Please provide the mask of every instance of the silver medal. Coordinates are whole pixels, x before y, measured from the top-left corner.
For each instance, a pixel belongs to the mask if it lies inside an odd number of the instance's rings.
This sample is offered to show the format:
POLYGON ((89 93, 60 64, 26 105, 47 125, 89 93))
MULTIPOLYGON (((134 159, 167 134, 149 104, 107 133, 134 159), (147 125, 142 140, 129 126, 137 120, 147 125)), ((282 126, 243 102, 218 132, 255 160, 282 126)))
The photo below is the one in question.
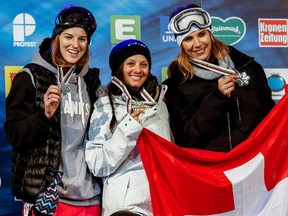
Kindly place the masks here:
POLYGON ((62 82, 57 85, 60 87, 61 93, 63 95, 67 95, 71 90, 70 84, 68 83, 66 83, 62 82))
POLYGON ((62 67, 58 67, 57 69, 58 77, 58 85, 61 91, 62 96, 63 95, 67 95, 71 90, 71 87, 69 83, 70 78, 71 78, 76 67, 76 65, 73 65, 67 72, 65 75, 64 77, 64 75, 62 67))

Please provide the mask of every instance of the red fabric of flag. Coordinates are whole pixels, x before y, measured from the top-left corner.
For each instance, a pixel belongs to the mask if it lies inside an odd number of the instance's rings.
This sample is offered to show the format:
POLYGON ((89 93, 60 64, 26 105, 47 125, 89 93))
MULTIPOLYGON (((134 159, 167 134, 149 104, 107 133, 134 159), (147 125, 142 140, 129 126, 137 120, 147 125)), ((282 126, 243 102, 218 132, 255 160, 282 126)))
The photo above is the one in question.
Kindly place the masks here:
MULTIPOLYGON (((144 128, 138 140, 139 149, 149 182, 152 200, 154 215, 161 216, 207 215, 225 213, 231 211, 235 208, 234 196, 231 183, 223 172, 240 166, 253 158, 260 153, 264 155, 265 161, 264 169, 265 183, 267 190, 273 189, 278 182, 288 177, 288 113, 287 109, 288 105, 288 96, 284 95, 281 99, 246 141, 245 141, 228 153, 224 153, 193 149, 181 148, 144 128)), ((261 205, 265 206, 262 199, 261 205)), ((254 199, 256 206, 258 201, 254 199)))

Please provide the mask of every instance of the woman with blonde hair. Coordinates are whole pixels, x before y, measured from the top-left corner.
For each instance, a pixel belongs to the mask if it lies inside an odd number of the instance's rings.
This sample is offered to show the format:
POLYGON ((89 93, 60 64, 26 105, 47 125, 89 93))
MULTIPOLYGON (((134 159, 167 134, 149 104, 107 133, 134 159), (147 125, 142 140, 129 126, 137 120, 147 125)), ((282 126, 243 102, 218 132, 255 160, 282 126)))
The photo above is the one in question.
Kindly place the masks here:
POLYGON ((165 97, 170 116, 170 125, 178 145, 184 147, 226 152, 231 150, 248 137, 255 128, 267 114, 275 104, 271 97, 271 92, 262 66, 254 60, 254 58, 246 55, 235 48, 227 45, 217 39, 212 33, 212 21, 209 13, 197 5, 191 4, 184 7, 180 7, 171 13, 169 27, 174 34, 177 42, 180 48, 180 53, 172 63, 168 66, 168 79, 162 82, 168 86, 168 90, 165 97))

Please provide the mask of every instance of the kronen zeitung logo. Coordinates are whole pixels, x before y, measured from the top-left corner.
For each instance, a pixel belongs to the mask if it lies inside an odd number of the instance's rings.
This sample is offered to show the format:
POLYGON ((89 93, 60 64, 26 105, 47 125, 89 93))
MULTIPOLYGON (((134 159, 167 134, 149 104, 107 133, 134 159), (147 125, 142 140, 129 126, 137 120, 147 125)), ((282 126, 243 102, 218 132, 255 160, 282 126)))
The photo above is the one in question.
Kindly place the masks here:
POLYGON ((233 45, 239 42, 244 36, 246 32, 246 26, 244 22, 241 18, 237 17, 231 17, 224 20, 218 17, 211 17, 212 19, 212 32, 215 37, 220 40, 226 44, 231 45, 233 45))
POLYGON ((288 19, 277 19, 259 18, 258 20, 259 40, 259 46, 262 47, 287 47, 288 45, 288 19))

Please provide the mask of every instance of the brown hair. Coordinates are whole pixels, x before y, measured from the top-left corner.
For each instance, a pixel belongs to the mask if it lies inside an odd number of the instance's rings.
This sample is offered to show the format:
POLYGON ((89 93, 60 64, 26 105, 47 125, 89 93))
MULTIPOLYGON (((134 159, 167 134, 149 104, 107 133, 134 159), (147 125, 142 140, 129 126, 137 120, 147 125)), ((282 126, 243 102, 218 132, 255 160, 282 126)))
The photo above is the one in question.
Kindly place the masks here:
MULTIPOLYGON (((169 65, 167 73, 168 77, 170 76, 172 72, 174 67, 178 66, 178 67, 180 71, 186 79, 190 79, 193 77, 194 71, 192 64, 188 61, 187 55, 181 44, 180 48, 180 52, 176 58, 169 65)), ((219 40, 209 31, 208 31, 211 40, 212 48, 210 57, 210 61, 216 59, 223 60, 229 53, 229 47, 225 44, 219 40)))
MULTIPOLYGON (((107 87, 108 89, 108 95, 110 104, 112 111, 112 119, 111 119, 109 127, 111 132, 113 132, 117 123, 117 119, 116 118, 114 105, 112 97, 113 94, 117 94, 117 90, 118 91, 120 90, 111 82, 110 82, 107 87)), ((116 77, 122 81, 124 80, 123 76, 123 71, 124 63, 122 63, 119 67, 116 74, 118 75, 116 77)))
MULTIPOLYGON (((59 39, 60 35, 57 35, 53 40, 51 45, 52 47, 52 61, 54 65, 59 66, 64 68, 67 67, 71 67, 73 64, 68 63, 63 57, 61 54, 60 49, 60 43, 59 39)), ((82 57, 77 63, 78 66, 83 66, 89 62, 90 54, 90 52, 89 47, 87 42, 87 48, 85 53, 82 57)))

